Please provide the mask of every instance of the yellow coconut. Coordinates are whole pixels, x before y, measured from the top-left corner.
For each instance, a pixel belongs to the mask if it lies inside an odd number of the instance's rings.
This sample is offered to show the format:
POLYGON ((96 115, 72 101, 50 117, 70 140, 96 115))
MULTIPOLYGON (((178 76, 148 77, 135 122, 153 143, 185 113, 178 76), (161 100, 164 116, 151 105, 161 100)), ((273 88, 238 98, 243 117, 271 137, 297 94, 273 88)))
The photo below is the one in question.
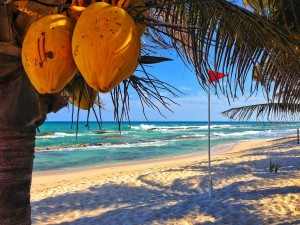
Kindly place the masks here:
POLYGON ((87 85, 83 77, 79 76, 75 76, 68 85, 69 89, 68 93, 69 97, 69 101, 76 106, 81 109, 86 110, 92 107, 96 100, 97 94, 97 92, 87 85))
POLYGON ((111 91, 118 84, 133 74, 137 66, 141 48, 140 41, 134 22, 130 15, 124 10, 118 7, 101 2, 100 2, 89 5, 79 18, 76 24, 73 35, 72 44, 73 57, 79 70, 88 84, 97 91, 104 93, 111 91))
POLYGON ((22 51, 22 60, 23 66, 31 82, 38 92, 43 94, 46 93, 55 93, 60 91, 74 76, 77 70, 76 65, 73 59, 71 45, 72 36, 74 25, 66 15, 56 14, 54 15, 47 15, 32 23, 28 30, 23 42, 22 51))

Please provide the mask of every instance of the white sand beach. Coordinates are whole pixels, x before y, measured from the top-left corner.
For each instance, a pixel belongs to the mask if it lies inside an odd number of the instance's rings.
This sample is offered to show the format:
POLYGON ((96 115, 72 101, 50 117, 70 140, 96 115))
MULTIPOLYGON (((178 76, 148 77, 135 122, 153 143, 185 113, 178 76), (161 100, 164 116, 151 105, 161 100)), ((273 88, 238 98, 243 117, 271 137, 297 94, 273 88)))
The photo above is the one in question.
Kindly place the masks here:
POLYGON ((208 197, 208 168, 207 157, 196 154, 165 159, 141 161, 137 163, 127 163, 94 167, 53 173, 34 173, 31 192, 32 220, 33 224, 81 224, 88 225, 111 224, 115 225, 120 224, 132 225, 139 224, 175 224, 179 225, 192 224, 284 224, 300 224, 300 146, 297 142, 296 137, 289 136, 281 139, 240 142, 228 152, 212 156, 212 167, 214 191, 213 199, 208 197), (279 165, 278 173, 270 173, 269 169, 270 157, 274 163, 279 165))

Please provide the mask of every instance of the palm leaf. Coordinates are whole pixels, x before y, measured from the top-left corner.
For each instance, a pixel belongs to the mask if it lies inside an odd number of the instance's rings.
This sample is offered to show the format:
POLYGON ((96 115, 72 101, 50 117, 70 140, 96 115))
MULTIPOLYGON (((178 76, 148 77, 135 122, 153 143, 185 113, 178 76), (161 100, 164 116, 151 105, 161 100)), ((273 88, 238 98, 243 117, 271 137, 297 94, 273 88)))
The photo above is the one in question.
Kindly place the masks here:
MULTIPOLYGON (((244 85, 248 82, 249 73, 257 64, 266 65, 262 75, 270 77, 270 81, 265 83, 266 92, 272 94, 267 96, 274 97, 276 92, 299 85, 299 52, 294 50, 298 47, 285 28, 258 15, 250 12, 224 0, 200 0, 171 1, 161 0, 151 5, 152 10, 149 18, 144 21, 151 29, 147 32, 146 36, 154 43, 165 48, 174 48, 183 61, 192 69, 199 80, 201 86, 205 88, 207 85, 204 81, 208 81, 208 70, 213 69, 228 74, 226 85, 221 87, 222 92, 228 96, 234 97, 241 91, 243 94, 248 85, 244 85)), ((258 87, 254 81, 252 88, 256 91, 258 87)))
POLYGON ((173 104, 177 104, 172 98, 180 97, 175 93, 183 94, 181 91, 169 84, 158 79, 154 76, 150 74, 143 70, 145 76, 141 77, 134 75, 130 76, 127 80, 125 80, 117 86, 110 92, 113 105, 114 105, 114 119, 118 122, 120 130, 120 123, 125 120, 130 121, 130 114, 129 116, 130 108, 130 95, 129 93, 130 89, 136 92, 142 107, 142 111, 144 116, 148 121, 145 109, 147 107, 156 110, 160 115, 164 117, 164 116, 161 110, 166 109, 172 112, 170 105, 173 104), (162 92, 168 93, 173 97, 171 98, 163 94, 162 92))
MULTIPOLYGON (((296 0, 285 1, 277 0, 243 0, 243 2, 246 6, 250 6, 255 12, 260 14, 277 23, 283 25, 292 38, 299 44, 295 49, 299 56, 299 53, 300 29, 298 16, 300 12, 300 1, 296 0)), ((291 85, 286 85, 287 89, 284 91, 280 90, 279 93, 284 93, 284 95, 281 94, 276 96, 282 102, 291 103, 295 103, 299 97, 299 93, 295 95, 296 93, 291 85), (289 95, 293 91, 293 96, 289 95)), ((267 70, 264 77, 256 71, 268 69, 267 64, 261 63, 257 65, 253 71, 253 77, 257 79, 264 87, 265 82, 266 78, 270 80, 269 84, 271 84, 274 77, 269 77, 267 70)), ((295 82, 293 87, 297 87, 300 83, 295 82)), ((266 91, 271 88, 268 85, 266 91)), ((282 79, 279 75, 278 80, 282 79)), ((300 59, 298 55, 298 62, 300 59)))
POLYGON ((247 7, 249 7, 257 13, 258 13, 266 17, 269 17, 272 12, 276 11, 280 8, 280 4, 282 1, 281 2, 277 0, 243 0, 243 4, 247 7))
POLYGON ((298 0, 290 0, 286 1, 278 0, 243 0, 243 4, 255 12, 271 20, 284 26, 287 30, 295 32, 299 34, 300 30, 299 20, 300 6, 300 1, 298 0))
POLYGON ((252 105, 230 109, 222 112, 222 114, 232 120, 240 120, 238 121, 246 120, 250 120, 253 115, 256 115, 256 119, 258 120, 262 119, 273 120, 299 120, 300 110, 300 104, 294 104, 272 103, 266 103, 264 104, 252 105))
POLYGON ((172 61, 172 59, 164 57, 160 57, 152 56, 144 55, 146 56, 141 56, 139 62, 142 64, 152 64, 159 63, 167 61, 172 61))

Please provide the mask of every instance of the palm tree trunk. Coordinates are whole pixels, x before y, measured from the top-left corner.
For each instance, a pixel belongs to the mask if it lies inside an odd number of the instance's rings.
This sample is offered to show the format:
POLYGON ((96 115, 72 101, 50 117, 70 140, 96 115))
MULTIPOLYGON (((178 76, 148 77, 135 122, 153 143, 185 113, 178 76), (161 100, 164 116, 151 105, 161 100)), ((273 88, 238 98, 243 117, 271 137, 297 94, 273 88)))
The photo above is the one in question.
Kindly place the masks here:
POLYGON ((20 48, 16 45, 14 45, 16 36, 12 24, 11 6, 1 5, 0 10, 1 19, 0 26, 0 65, 1 69, 0 74, 0 224, 3 225, 31 224, 30 190, 32 175, 34 153, 35 137, 35 126, 34 122, 39 116, 39 109, 37 100, 28 80, 24 74, 20 61, 20 48))
MULTIPOLYGON (((22 13, 15 22, 13 20, 11 4, 3 5, 0 4, 0 104, 0 225, 31 225, 30 191, 32 176, 35 140, 35 129, 44 121, 48 112, 56 112, 67 104, 67 99, 59 93, 52 95, 41 95, 37 93, 31 84, 22 67, 21 58, 21 47, 17 39, 26 33, 26 29, 35 18, 30 18, 22 13), (19 29, 16 29, 15 23, 19 24, 19 29)), ((48 9, 49 13, 53 13, 57 9, 48 9)), ((30 4, 34 5, 36 3, 32 2, 30 4)), ((49 2, 54 0, 45 0, 49 2)))
POLYGON ((35 127, 31 126, 18 129, 12 129, 5 127, 0 127, 0 201, 0 220, 2 225, 31 224, 30 192, 34 154, 35 138, 35 127))

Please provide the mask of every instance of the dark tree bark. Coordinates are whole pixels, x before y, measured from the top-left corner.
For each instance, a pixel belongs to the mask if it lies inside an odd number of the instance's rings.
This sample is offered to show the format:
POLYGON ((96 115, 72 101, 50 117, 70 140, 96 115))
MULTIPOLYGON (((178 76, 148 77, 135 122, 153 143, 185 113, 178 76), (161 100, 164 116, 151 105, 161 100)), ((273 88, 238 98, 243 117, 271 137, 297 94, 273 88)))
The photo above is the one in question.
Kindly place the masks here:
POLYGON ((12 26, 11 15, 8 7, 1 6, 0 15, 2 15, 0 29, 1 33, 0 64, 2 69, 0 79, 0 220, 2 225, 27 224, 31 224, 30 191, 34 154, 35 132, 35 122, 39 120, 39 116, 38 103, 34 91, 22 69, 20 57, 20 49, 12 45, 15 40, 12 30, 12 26))
POLYGON ((35 126, 28 126, 22 128, 14 129, 16 128, 10 129, 6 127, 1 127, 0 130, 0 200, 0 220, 2 225, 25 224, 23 225, 31 224, 30 192, 34 154, 35 136, 35 126))
MULTIPOLYGON (((44 122, 47 113, 54 111, 55 112, 67 105, 67 101, 60 93, 53 95, 41 95, 36 92, 24 71, 21 61, 21 48, 20 44, 30 24, 36 18, 31 18, 24 14, 20 14, 14 22, 10 3, 7 5, 0 5, 0 107, 0 225, 15 225, 20 224, 24 225, 31 224, 30 191, 32 176, 35 141, 35 131, 38 126, 44 122)), ((44 11, 48 13, 54 13, 58 9, 48 9, 44 7, 44 11)), ((33 7, 39 7, 39 11, 43 13, 43 9, 32 2, 33 7)))

